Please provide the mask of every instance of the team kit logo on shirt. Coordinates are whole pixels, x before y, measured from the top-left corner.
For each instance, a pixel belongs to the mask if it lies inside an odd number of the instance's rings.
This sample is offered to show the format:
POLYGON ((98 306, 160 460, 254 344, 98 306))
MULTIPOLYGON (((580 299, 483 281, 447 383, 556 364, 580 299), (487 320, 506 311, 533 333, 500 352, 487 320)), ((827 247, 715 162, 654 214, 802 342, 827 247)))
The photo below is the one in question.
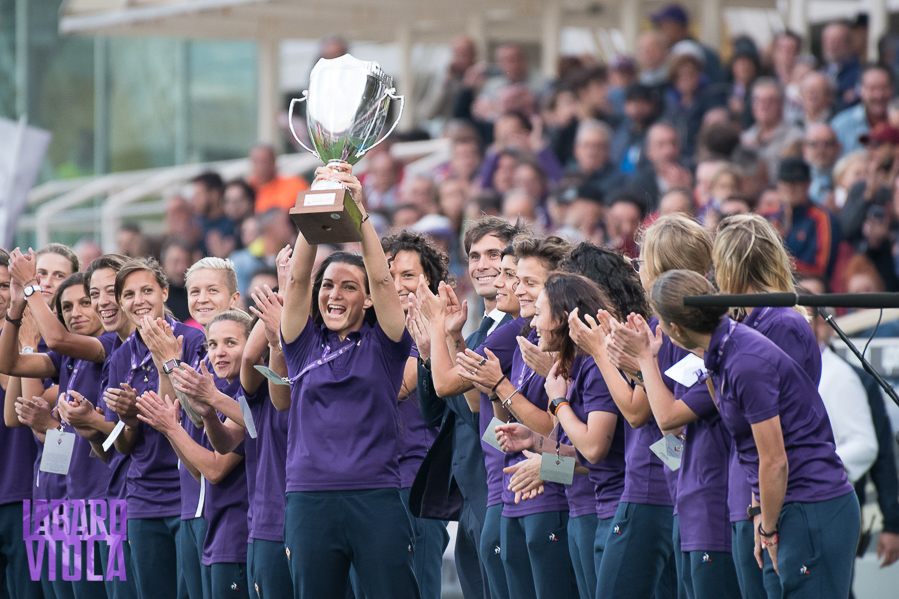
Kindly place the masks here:
POLYGON ((23 537, 26 544, 31 581, 39 581, 46 567, 48 580, 82 581, 126 580, 124 545, 127 540, 127 509, 125 500, 27 500, 23 501, 23 537), (105 543, 109 550, 106 572, 95 558, 97 543, 105 543), (57 571, 57 555, 61 556, 62 571, 57 571))

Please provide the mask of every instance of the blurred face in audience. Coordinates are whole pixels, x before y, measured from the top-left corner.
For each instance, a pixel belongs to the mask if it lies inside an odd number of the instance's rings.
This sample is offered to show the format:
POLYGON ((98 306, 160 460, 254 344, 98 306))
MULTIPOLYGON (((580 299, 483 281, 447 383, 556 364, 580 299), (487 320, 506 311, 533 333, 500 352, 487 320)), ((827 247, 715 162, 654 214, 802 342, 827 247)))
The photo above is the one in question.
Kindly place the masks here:
POLYGON ((387 153, 379 153, 372 157, 369 171, 371 175, 373 188, 380 193, 385 193, 393 188, 399 181, 399 167, 387 153))
POLYGON ((678 162, 680 154, 680 143, 676 131, 668 125, 655 125, 649 129, 647 136, 647 157, 658 169, 660 166, 678 162))
POLYGON ((258 273, 251 278, 248 287, 248 291, 247 295, 241 297, 241 305, 245 310, 251 305, 255 305, 250 294, 258 288, 261 289, 267 284, 270 289, 275 290, 278 286, 278 281, 276 275, 268 273, 258 273))
POLYGON ((394 228, 398 230, 410 227, 420 220, 421 216, 419 209, 413 205, 408 204, 397 207, 393 213, 391 220, 394 228))
POLYGON ((256 180, 257 184, 265 184, 275 178, 276 174, 276 158, 274 152, 269 148, 262 146, 257 146, 251 150, 250 157, 252 177, 256 180))
POLYGON ((516 167, 514 175, 514 184, 516 189, 524 190, 531 199, 538 201, 542 198, 545 192, 545 185, 541 174, 533 164, 523 163, 516 167))
POLYGON ((756 63, 749 57, 742 56, 734 60, 732 67, 733 77, 735 81, 745 86, 747 86, 757 75, 756 63))
POLYGON ((462 74, 476 62, 476 44, 472 38, 465 36, 457 36, 452 43, 451 69, 457 73, 462 74))
POLYGON ((876 122, 886 120, 889 102, 892 96, 892 90, 888 74, 882 69, 869 69, 862 76, 860 96, 866 110, 867 118, 876 122))
POLYGON ((802 77, 800 88, 800 93, 804 110, 807 115, 812 116, 816 116, 821 114, 831 107, 833 100, 833 95, 830 84, 825 75, 818 72, 812 72, 802 77))
POLYGON ((457 142, 453 144, 452 149, 451 165, 456 176, 466 181, 470 181, 476 175, 481 163, 481 156, 477 142, 473 141, 457 142))
POLYGON ((764 127, 774 127, 782 121, 783 103, 780 91, 772 85, 758 85, 753 89, 752 98, 752 112, 753 116, 758 123, 764 127))
POLYGON ((518 162, 513 156, 503 155, 498 160, 496 169, 493 176, 493 188, 499 193, 504 194, 512 190, 515 184, 514 179, 515 172, 518 162))
POLYGON ((472 244, 468 253, 468 271, 475 291, 480 297, 493 298, 496 292, 494 281, 501 269, 502 253, 506 243, 494 235, 486 235, 472 244))
POLYGON ((254 217, 246 218, 241 224, 240 233, 241 242, 244 247, 248 246, 259 237, 260 229, 258 220, 254 217))
POLYGON ((167 278, 171 285, 180 286, 184 285, 184 277, 191 263, 191 255, 183 248, 175 243, 166 248, 161 264, 167 278))
POLYGON ((778 181, 777 186, 778 193, 784 203, 794 207, 802 206, 808 203, 808 198, 809 182, 794 182, 778 181))
POLYGON ((192 272, 186 282, 188 297, 188 308, 192 317, 204 327, 217 315, 222 312, 236 307, 239 302, 240 295, 238 291, 231 292, 227 285, 227 271, 220 269, 210 269, 205 268, 192 272))
POLYGON ((666 193, 661 199, 659 205, 659 212, 660 216, 664 216, 675 213, 682 213, 690 216, 694 215, 692 209, 693 204, 683 191, 676 190, 666 193))
POLYGON ((516 189, 506 194, 503 200, 502 211, 502 217, 512 224, 514 224, 520 219, 529 227, 536 222, 535 202, 525 191, 516 189))
POLYGON ((785 35, 781 35, 776 38, 773 49, 772 55, 772 59, 775 69, 779 73, 785 73, 789 75, 793 65, 800 52, 798 41, 785 35))
POLYGON ((434 181, 428 177, 418 176, 413 178, 407 183, 404 184, 403 193, 403 201, 414 205, 418 208, 420 213, 425 214, 435 213, 437 208, 437 190, 434 181))
POLYGON ((836 187, 842 188, 847 190, 855 183, 864 179, 866 174, 866 170, 867 166, 864 158, 859 157, 851 160, 841 177, 835 181, 836 187))
POLYGON ((859 272, 848 279, 846 289, 848 293, 876 293, 883 290, 878 281, 871 273, 863 272, 859 272))
POLYGON ((676 71, 672 75, 672 81, 675 88, 684 96, 693 97, 699 87, 702 72, 698 62, 691 60, 683 60, 678 63, 676 71))
POLYGON ((226 217, 234 222, 241 222, 254 213, 254 205, 251 199, 240 185, 230 185, 226 187, 224 194, 224 209, 226 217))
POLYGON ((812 124, 807 129, 803 149, 803 156, 808 163, 819 170, 827 170, 832 168, 839 156, 841 148, 835 133, 829 125, 823 124, 812 124))
POLYGON ((526 81, 528 72, 527 60, 521 48, 516 44, 506 44, 497 48, 496 55, 496 62, 504 77, 509 81, 514 83, 526 81))
POLYGON ((722 218, 728 216, 739 214, 749 214, 751 211, 749 206, 744 200, 736 199, 727 199, 722 202, 720 210, 722 218))
POLYGON ((502 148, 525 148, 528 144, 529 131, 523 125, 520 119, 514 116, 509 115, 505 115, 498 118, 494 126, 494 142, 497 147, 502 148))
POLYGON ((463 182, 457 179, 447 179, 441 183, 439 190, 439 205, 440 213, 454 221, 461 217, 467 198, 466 194, 467 188, 463 182))
POLYGON ((576 198, 568 207, 565 217, 565 224, 576 229, 589 236, 593 231, 602 221, 604 213, 604 208, 601 202, 583 198, 576 198))
POLYGON ((696 179, 694 189, 694 195, 701 205, 705 205, 709 200, 711 193, 711 181, 714 174, 723 163, 720 161, 703 161, 698 164, 696 170, 696 179))
POLYGON ((824 28, 822 32, 821 46, 823 58, 827 62, 834 62, 841 63, 849 58, 850 50, 850 29, 843 24, 833 23, 824 28))
POLYGON ((777 189, 767 189, 760 195, 757 210, 758 214, 771 214, 775 213, 781 209, 781 195, 777 189))
MULTIPOLYGON (((421 262, 419 254, 413 251, 403 250, 388 258, 389 270, 394 282, 395 288, 399 296, 404 312, 408 312, 408 294, 416 292, 421 276, 425 274, 421 262)), ((429 278, 425 276, 426 283, 430 284, 429 278)))
POLYGON ((740 182, 737 177, 729 173, 722 173, 715 179, 710 191, 712 197, 720 201, 732 196, 738 193, 740 182))
POLYGON ((606 211, 606 228, 611 239, 632 240, 638 230, 642 220, 639 208, 630 202, 622 201, 617 201, 606 211))
POLYGON ((642 33, 638 39, 637 52, 637 61, 641 69, 645 71, 657 69, 664 64, 668 49, 667 41, 663 35, 656 31, 642 33))
POLYGON ((648 122, 653 115, 654 111, 654 106, 652 102, 646 99, 640 98, 633 98, 625 101, 624 106, 624 111, 626 116, 637 123, 643 125, 648 122))
POLYGON ((579 99, 585 108, 589 111, 605 111, 608 107, 608 84, 606 80, 598 78, 592 78, 587 83, 579 92, 579 99))
POLYGON ((577 136, 574 148, 574 156, 580 171, 585 174, 593 173, 601 169, 608 163, 610 156, 609 141, 603 132, 597 129, 584 129, 577 136))
POLYGON ((117 252, 126 256, 134 258, 138 258, 142 256, 143 252, 143 238, 141 232, 128 229, 120 229, 116 235, 117 252))
POLYGON ((561 127, 570 123, 577 116, 577 100, 575 94, 570 90, 561 90, 556 93, 553 108, 546 111, 546 121, 557 127, 561 127))

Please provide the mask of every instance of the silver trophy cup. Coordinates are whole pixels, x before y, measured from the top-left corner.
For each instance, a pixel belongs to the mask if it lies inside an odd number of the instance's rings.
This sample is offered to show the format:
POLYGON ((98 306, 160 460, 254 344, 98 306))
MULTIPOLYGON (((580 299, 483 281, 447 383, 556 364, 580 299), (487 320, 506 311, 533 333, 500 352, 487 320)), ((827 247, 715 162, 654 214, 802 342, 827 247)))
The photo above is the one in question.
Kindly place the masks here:
MULTIPOLYGON (((382 142, 392 133, 399 121, 404 105, 404 97, 395 95, 392 77, 383 72, 377 63, 359 60, 348 54, 335 59, 320 59, 311 72, 308 90, 301 97, 292 100, 289 107, 289 127, 296 141, 305 149, 331 166, 340 162, 355 164, 370 150, 382 142), (309 136, 314 149, 307 147, 294 130, 293 114, 296 103, 307 102, 306 117, 309 136), (386 123, 390 99, 400 101, 399 112, 393 124, 384 136, 380 136, 386 123)), ((361 214, 349 193, 344 187, 332 181, 318 181, 310 191, 299 192, 296 206, 289 213, 309 244, 324 243, 338 243, 361 240, 361 214)))

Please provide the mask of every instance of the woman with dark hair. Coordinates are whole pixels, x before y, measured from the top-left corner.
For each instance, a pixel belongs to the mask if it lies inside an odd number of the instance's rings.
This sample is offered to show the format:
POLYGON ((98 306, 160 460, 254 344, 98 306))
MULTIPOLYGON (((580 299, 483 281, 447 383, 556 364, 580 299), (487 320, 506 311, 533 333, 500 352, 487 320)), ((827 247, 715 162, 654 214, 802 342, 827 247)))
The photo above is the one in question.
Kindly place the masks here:
POLYGON ((684 307, 683 296, 714 295, 715 289, 703 276, 685 271, 672 271, 661 276, 653 287, 652 304, 664 333, 678 346, 690 351, 702 351, 714 386, 715 398, 722 420, 733 438, 739 461, 759 502, 760 512, 754 517, 758 541, 754 550, 759 566, 771 564, 765 575, 777 574, 783 598, 849 596, 852 569, 860 526, 859 505, 837 453, 828 417, 814 381, 791 357, 761 333, 726 317, 726 308, 684 307))
POLYGON ((107 407, 106 419, 118 423, 110 436, 118 452, 131 456, 131 465, 127 473, 125 485, 128 514, 128 536, 131 546, 134 577, 139 596, 175 596, 181 587, 183 562, 179 547, 180 516, 192 498, 182 491, 177 454, 163 435, 137 418, 136 398, 148 391, 176 395, 169 377, 183 362, 192 364, 203 354, 204 336, 202 332, 172 319, 164 311, 169 286, 161 266, 151 258, 129 260, 117 271, 114 286, 116 298, 123 313, 135 325, 135 330, 112 356, 109 365, 108 387, 103 394, 107 407))
POLYGON ((362 255, 338 252, 326 259, 310 287, 316 248, 298 234, 285 289, 281 328, 283 350, 292 384, 290 402, 275 407, 291 410, 287 460, 285 542, 293 578, 294 597, 301 599, 344 596, 351 566, 355 569, 366 596, 420 597, 413 571, 412 530, 401 496, 397 451, 397 402, 412 341, 405 327, 404 312, 377 234, 368 219, 358 179, 354 178, 349 164, 318 168, 317 180, 331 180, 347 188, 362 215, 362 255))

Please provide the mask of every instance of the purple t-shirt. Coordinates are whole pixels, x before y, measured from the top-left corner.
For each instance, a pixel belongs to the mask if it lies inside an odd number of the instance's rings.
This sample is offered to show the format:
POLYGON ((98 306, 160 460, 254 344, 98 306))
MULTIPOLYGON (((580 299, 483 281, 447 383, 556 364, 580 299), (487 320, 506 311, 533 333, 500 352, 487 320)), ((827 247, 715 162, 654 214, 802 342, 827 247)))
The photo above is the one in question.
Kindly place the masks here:
MULTIPOLYGON (((572 382, 569 392, 569 404, 577 417, 586 424, 590 413, 598 411, 614 414, 617 418, 612 442, 605 459, 595 464, 591 463, 578 451, 578 462, 589 470, 588 478, 590 482, 592 499, 592 509, 600 519, 612 517, 617 509, 624 488, 625 470, 624 422, 599 369, 592 357, 582 358, 580 367, 572 382)), ((576 473, 575 481, 580 478, 576 473)))
POLYGON ((292 343, 282 343, 289 375, 293 380, 305 369, 312 367, 292 386, 287 459, 287 492, 399 488, 400 482, 397 455, 398 396, 412 343, 411 337, 406 330, 398 343, 390 339, 377 323, 373 326, 366 324, 343 340, 323 325, 315 325, 310 317, 301 333, 292 343))
MULTIPOLYGON (((203 546, 201 563, 206 566, 216 563, 246 563, 248 530, 247 514, 249 507, 245 459, 237 463, 231 471, 216 485, 204 480, 206 492, 203 515, 207 523, 207 531, 203 546)), ((243 392, 238 378, 234 383, 225 386, 222 392, 227 394, 229 391, 236 397, 243 392)), ((210 451, 214 451, 207 436, 203 434, 203 446, 210 451)), ((244 443, 242 442, 232 453, 244 456, 244 443)))
MULTIPOLYGON (((107 467, 110 472, 108 486, 106 493, 107 499, 125 500, 125 484, 130 466, 131 458, 120 453, 112 445, 107 451, 107 467)), ((106 415, 110 411, 101 392, 109 387, 109 369, 113 354, 122 346, 122 341, 116 336, 111 350, 107 352, 107 357, 104 364, 99 394, 94 405, 101 408, 106 415)), ((107 421, 111 419, 107 416, 107 421)))
MULTIPOLYGON (((804 317, 793 308, 785 307, 776 308, 768 307, 756 307, 744 318, 744 324, 757 330, 785 352, 809 375, 816 385, 820 382, 821 372, 821 353, 812 329, 804 317)), ((746 508, 751 504, 751 490, 748 480, 739 464, 736 451, 732 449, 729 470, 729 489, 728 502, 731 522, 747 520, 746 508)))
MULTIPOLYGON (((31 429, 25 426, 14 428, 8 428, 4 422, 0 422, 0 452, 4 457, 4 464, 0 471, 0 505, 33 498, 33 474, 32 467, 36 459, 38 446, 31 429)), ((5 402, 5 390, 0 386, 0 401, 5 402)))
MULTIPOLYGON (((138 428, 138 437, 133 449, 125 487, 129 518, 153 518, 177 516, 181 513, 181 486, 177 466, 178 458, 169 441, 160 433, 142 421, 138 428)), ((158 391, 159 376, 149 351, 135 330, 113 355, 110 362, 108 388, 119 388, 120 383, 128 383, 139 396, 146 391, 158 391)), ((167 318, 176 337, 183 336, 183 356, 196 356, 206 340, 202 331, 167 318)), ((118 422, 118 415, 107 409, 106 420, 118 422)))
MULTIPOLYGON (((569 507, 564 484, 544 482, 544 493, 532 499, 515 504, 513 492, 508 489, 513 474, 504 473, 502 497, 504 505, 503 516, 513 518, 554 511, 567 511, 569 507)), ((545 379, 528 367, 523 358, 520 348, 516 343, 512 361, 512 382, 519 390, 519 394, 539 409, 546 411, 549 400, 544 387, 545 379)), ((522 452, 509 452, 504 454, 504 468, 509 467, 527 459, 522 452)), ((532 329, 528 336, 529 341, 535 344, 538 340, 536 331, 532 329)))
MULTIPOLYGON (((88 440, 74 432, 73 427, 66 425, 66 431, 75 434, 75 441, 69 471, 65 478, 68 499, 75 500, 106 499, 111 472, 106 463, 95 457, 91 457, 92 449, 88 440)), ((101 394, 101 387, 107 362, 99 363, 75 359, 50 350, 47 354, 57 371, 60 394, 75 391, 96 406, 97 399, 101 394)), ((118 339, 116 333, 104 333, 98 337, 107 355, 111 355, 118 339)))
MULTIPOLYGON (((37 451, 33 465, 32 479, 34 483, 32 496, 34 500, 67 499, 66 477, 60 474, 41 472, 39 468, 43 451, 43 444, 35 439, 37 446, 37 451)), ((58 384, 58 380, 53 377, 41 379, 45 391, 54 385, 58 384)), ((36 348, 37 353, 47 354, 49 349, 41 337, 36 348)), ((72 427, 66 427, 69 433, 73 432, 72 427)))
POLYGON ((709 350, 705 355, 705 363, 715 382, 717 400, 723 422, 733 437, 740 464, 747 474, 753 493, 759 493, 759 457, 750 425, 779 416, 789 468, 787 486, 784 503, 799 502, 815 503, 842 496, 852 491, 842 464, 835 451, 835 444, 829 420, 815 383, 804 370, 782 350, 758 331, 724 317, 713 334, 709 350))
MULTIPOLYGON (((428 451, 439 432, 439 427, 426 427, 421 412, 417 386, 412 389, 411 393, 399 401, 398 437, 398 457, 402 488, 408 488, 412 486, 416 475, 428 451)), ((414 344, 409 357, 417 359, 419 354, 414 344)))
MULTIPOLYGON (((475 350, 480 356, 486 356, 486 349, 490 350, 498 359, 506 377, 512 380, 512 358, 514 353, 518 348, 517 339, 525 323, 525 319, 519 317, 495 329, 480 347, 475 350)), ((504 454, 482 440, 481 442, 487 474, 487 486, 488 490, 487 503, 488 507, 502 503, 504 487, 503 482, 504 454)), ((493 404, 485 394, 481 394, 479 415, 479 433, 482 438, 495 414, 493 404)))
POLYGON ((249 537, 276 542, 282 542, 285 506, 286 472, 286 460, 288 439, 289 411, 277 411, 269 398, 269 387, 267 382, 263 382, 254 394, 244 392, 251 410, 257 430, 257 437, 254 441, 247 435, 245 441, 248 489, 251 508, 248 512, 249 528, 249 537), (254 460, 252 464, 249 450, 251 444, 255 444, 254 460))
POLYGON ((731 439, 721 420, 720 416, 705 382, 701 380, 688 389, 678 383, 675 388, 675 397, 682 400, 700 419, 687 425, 681 467, 678 471, 677 511, 682 551, 731 551, 731 531, 727 501, 729 460, 731 439))
MULTIPOLYGON (((663 463, 651 451, 650 446, 662 438, 662 433, 652 416, 647 423, 636 430, 629 425, 625 426, 625 453, 626 467, 624 488, 621 498, 621 502, 665 506, 674 506, 663 463)), ((678 362, 676 348, 666 337, 658 356, 659 367, 664 372, 669 365, 678 362)), ((663 374, 662 379, 672 391, 674 382, 663 374)), ((659 322, 654 318, 648 324, 653 331, 659 322)))

